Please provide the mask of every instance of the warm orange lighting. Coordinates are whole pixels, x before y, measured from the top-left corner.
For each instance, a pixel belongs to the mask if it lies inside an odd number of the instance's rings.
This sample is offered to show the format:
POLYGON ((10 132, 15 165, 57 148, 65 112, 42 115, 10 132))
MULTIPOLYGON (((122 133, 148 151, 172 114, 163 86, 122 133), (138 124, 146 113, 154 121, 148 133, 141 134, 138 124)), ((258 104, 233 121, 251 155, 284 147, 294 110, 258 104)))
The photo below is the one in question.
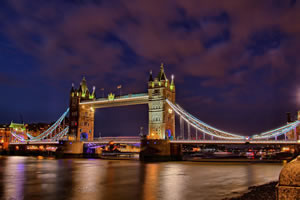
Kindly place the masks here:
POLYGON ((283 151, 285 152, 290 151, 290 148, 288 147, 283 147, 282 150, 283 151))

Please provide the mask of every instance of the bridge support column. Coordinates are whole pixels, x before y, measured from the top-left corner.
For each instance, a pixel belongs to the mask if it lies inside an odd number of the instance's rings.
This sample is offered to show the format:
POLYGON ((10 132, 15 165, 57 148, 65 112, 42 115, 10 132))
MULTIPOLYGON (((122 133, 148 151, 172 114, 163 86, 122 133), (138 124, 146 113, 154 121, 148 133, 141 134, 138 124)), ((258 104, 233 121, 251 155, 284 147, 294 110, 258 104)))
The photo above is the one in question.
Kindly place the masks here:
POLYGON ((294 140, 297 140, 297 128, 295 126, 294 131, 294 140))
POLYGON ((184 139, 184 121, 182 117, 180 117, 180 137, 183 141, 184 139))
POLYGON ((198 140, 198 133, 196 128, 195 137, 196 135, 196 140, 198 140))
POLYGON ((205 133, 203 131, 203 140, 205 140, 205 133))
POLYGON ((191 140, 191 130, 189 122, 188 124, 188 128, 187 126, 188 130, 188 140, 191 140))
POLYGON ((284 137, 285 135, 285 142, 287 140, 287 136, 285 132, 284 137))

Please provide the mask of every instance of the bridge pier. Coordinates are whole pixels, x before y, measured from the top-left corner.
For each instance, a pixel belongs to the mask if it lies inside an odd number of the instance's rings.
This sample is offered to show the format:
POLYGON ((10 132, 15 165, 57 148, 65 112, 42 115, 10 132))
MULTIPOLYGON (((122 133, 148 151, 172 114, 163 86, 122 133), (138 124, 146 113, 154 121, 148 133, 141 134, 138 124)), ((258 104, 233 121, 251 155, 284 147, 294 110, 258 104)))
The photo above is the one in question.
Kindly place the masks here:
POLYGON ((182 144, 171 144, 169 140, 157 139, 142 139, 141 142, 140 161, 150 162, 171 161, 178 161, 182 160, 182 144))
POLYGON ((59 157, 82 157, 83 155, 83 142, 77 141, 61 141, 60 144, 59 148, 56 153, 56 156, 59 157))

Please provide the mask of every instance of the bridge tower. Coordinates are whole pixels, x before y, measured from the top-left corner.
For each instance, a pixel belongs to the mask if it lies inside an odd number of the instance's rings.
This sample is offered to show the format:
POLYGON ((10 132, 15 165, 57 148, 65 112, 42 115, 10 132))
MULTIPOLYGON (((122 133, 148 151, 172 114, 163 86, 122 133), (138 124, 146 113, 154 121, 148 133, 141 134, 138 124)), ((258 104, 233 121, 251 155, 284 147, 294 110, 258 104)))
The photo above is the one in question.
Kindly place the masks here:
POLYGON ((83 77, 82 81, 81 81, 79 89, 74 89, 74 85, 72 85, 72 88, 70 94, 70 109, 69 116, 70 120, 69 129, 69 140, 83 141, 82 140, 92 141, 94 136, 94 109, 92 106, 86 105, 81 105, 80 107, 79 103, 85 100, 93 100, 96 98, 95 95, 95 86, 93 87, 93 91, 89 92, 85 78, 83 77))
POLYGON ((148 102, 149 110, 149 120, 148 139, 168 139, 175 138, 175 114, 171 108, 166 102, 166 98, 175 104, 175 90, 174 77, 172 74, 171 83, 167 78, 165 73, 163 64, 161 64, 160 71, 157 77, 153 78, 151 70, 148 83, 148 87, 149 103, 148 102))

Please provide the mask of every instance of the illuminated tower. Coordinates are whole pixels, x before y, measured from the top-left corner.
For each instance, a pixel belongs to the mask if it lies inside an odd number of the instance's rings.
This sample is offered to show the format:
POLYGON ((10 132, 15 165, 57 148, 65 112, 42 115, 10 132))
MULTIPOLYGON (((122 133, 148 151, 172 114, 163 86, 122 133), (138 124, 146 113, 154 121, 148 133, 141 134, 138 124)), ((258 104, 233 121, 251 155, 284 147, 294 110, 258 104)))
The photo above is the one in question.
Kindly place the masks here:
POLYGON ((69 139, 74 140, 76 139, 78 141, 82 140, 86 140, 90 141, 93 140, 94 134, 94 108, 90 106, 79 106, 79 103, 88 100, 94 100, 95 98, 95 87, 93 87, 93 89, 92 93, 89 92, 85 78, 83 77, 82 81, 81 81, 79 89, 74 89, 74 85, 72 85, 72 88, 70 94, 70 112, 69 116, 70 120, 69 131, 69 139))
POLYGON ((175 114, 168 104, 166 103, 166 99, 170 100, 171 102, 175 103, 175 90, 174 77, 173 75, 170 83, 165 74, 163 64, 161 64, 160 71, 157 78, 153 79, 152 73, 151 71, 148 83, 149 107, 149 132, 148 139, 166 139, 175 137, 175 114))

